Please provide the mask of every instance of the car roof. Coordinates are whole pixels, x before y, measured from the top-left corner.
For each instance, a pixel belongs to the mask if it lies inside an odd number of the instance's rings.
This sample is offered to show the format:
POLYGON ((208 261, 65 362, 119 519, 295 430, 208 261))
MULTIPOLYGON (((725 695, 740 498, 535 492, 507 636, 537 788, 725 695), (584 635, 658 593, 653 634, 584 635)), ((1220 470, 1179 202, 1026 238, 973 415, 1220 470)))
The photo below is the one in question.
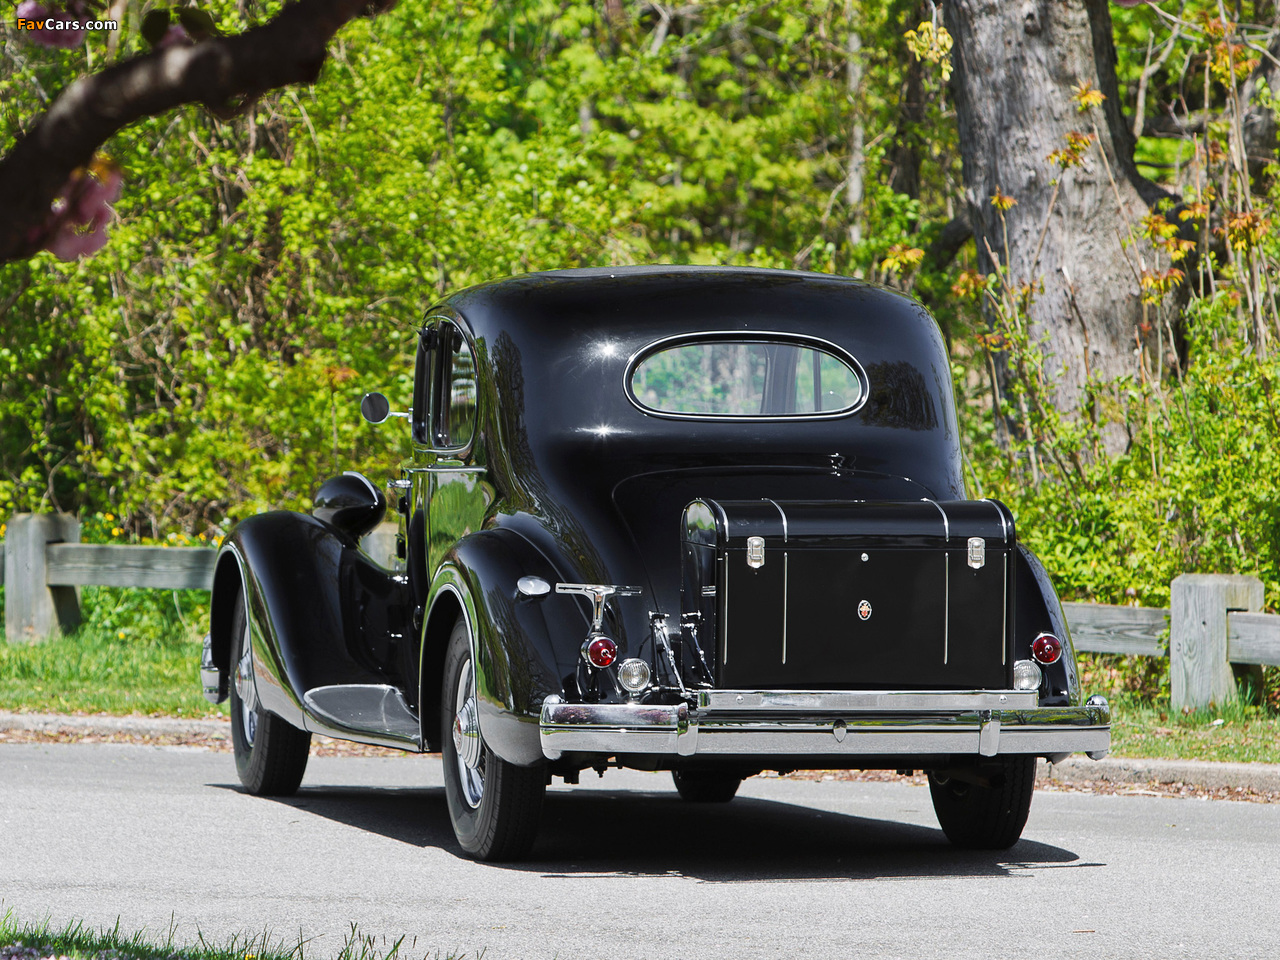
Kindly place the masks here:
POLYGON ((581 456, 592 470, 619 475, 642 469, 660 457, 697 460, 709 457, 793 461, 856 453, 861 467, 925 479, 932 490, 959 488, 959 451, 949 358, 937 323, 919 301, 871 283, 826 274, 715 266, 644 266, 553 271, 502 279, 460 291, 445 301, 446 312, 456 312, 476 343, 478 365, 487 371, 489 406, 497 436, 539 454, 556 449, 552 460, 581 456), (851 413, 820 422, 818 417, 789 416, 768 424, 757 417, 739 423, 655 417, 629 400, 627 383, 635 364, 666 339, 740 333, 745 339, 816 339, 837 345, 866 371, 868 401, 851 413))
POLYGON ((476 324, 495 320, 503 329, 524 323, 551 324, 539 332, 546 336, 575 318, 593 322, 598 326, 614 326, 624 320, 649 328, 667 326, 690 332, 692 323, 730 323, 748 330, 750 316, 767 311, 774 323, 816 335, 829 322, 842 320, 840 307, 856 307, 861 313, 904 313, 931 327, 933 320, 916 300, 876 284, 837 275, 747 267, 678 265, 570 269, 526 274, 484 283, 458 292, 447 300, 448 305, 476 324))

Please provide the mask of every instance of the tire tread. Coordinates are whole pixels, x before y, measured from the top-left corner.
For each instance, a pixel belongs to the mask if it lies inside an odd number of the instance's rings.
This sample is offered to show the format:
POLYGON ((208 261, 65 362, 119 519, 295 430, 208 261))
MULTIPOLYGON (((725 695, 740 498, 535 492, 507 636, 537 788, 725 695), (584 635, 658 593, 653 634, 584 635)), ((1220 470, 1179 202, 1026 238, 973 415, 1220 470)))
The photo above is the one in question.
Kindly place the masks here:
POLYGON ((946 836, 956 846, 973 849, 1006 849, 1018 842, 1027 820, 1034 788, 1036 756, 1014 756, 1003 760, 1004 771, 999 783, 991 786, 964 783, 960 791, 952 781, 942 781, 931 773, 929 783, 936 815, 946 836))

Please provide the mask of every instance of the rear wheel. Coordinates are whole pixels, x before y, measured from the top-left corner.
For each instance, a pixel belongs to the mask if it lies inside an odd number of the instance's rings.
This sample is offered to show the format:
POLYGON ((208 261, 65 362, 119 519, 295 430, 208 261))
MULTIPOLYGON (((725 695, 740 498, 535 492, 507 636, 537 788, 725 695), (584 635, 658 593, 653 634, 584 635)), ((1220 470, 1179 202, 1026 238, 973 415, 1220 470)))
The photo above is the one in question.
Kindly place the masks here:
POLYGON ((230 705, 232 742, 238 775, 247 792, 254 795, 285 796, 294 794, 300 785, 308 760, 311 735, 292 726, 280 717, 261 708, 257 697, 253 671, 253 649, 243 596, 238 596, 232 615, 230 705))
POLYGON ((479 727, 475 672, 466 620, 460 615, 453 629, 445 659, 441 703, 442 751, 446 797, 455 836, 465 852, 480 861, 510 861, 527 855, 536 838, 545 790, 545 771, 539 767, 519 767, 502 760, 484 744, 479 727))
POLYGON ((974 849, 1007 849, 1018 841, 1026 822, 1034 788, 1036 757, 1028 755, 1002 758, 986 785, 946 777, 935 772, 929 772, 929 784, 936 816, 947 838, 957 846, 974 849))
POLYGON ((742 781, 742 777, 711 771, 677 771, 672 772, 673 782, 681 798, 687 802, 708 803, 724 803, 733 799, 742 781))

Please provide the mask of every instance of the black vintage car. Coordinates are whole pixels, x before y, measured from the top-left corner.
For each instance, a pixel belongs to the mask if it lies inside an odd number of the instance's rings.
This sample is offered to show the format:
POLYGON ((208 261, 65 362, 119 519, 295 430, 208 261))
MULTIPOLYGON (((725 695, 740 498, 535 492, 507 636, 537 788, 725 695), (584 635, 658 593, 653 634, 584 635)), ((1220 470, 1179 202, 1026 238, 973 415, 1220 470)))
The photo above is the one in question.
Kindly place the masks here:
MULTIPOLYGON (((392 570, 362 552, 358 541, 382 519, 387 501, 376 483, 350 472, 323 484, 311 515, 274 511, 242 521, 227 536, 218 561, 201 675, 214 703, 229 697, 237 771, 251 794, 290 794, 303 776, 311 733, 443 755, 448 806, 459 844, 477 859, 515 859, 531 850, 546 784, 612 766, 668 771, 687 801, 729 801, 743 779, 766 769, 849 768, 928 771, 934 807, 945 834, 960 846, 1007 848, 1021 835, 1032 795, 1036 758, 1108 752, 1111 714, 1104 698, 1083 699, 1064 616, 1041 563, 1017 540, 1013 516, 999 501, 966 499, 948 358, 936 323, 918 302, 872 285, 832 276, 750 269, 661 267, 576 270, 516 277, 464 290, 426 314, 418 341, 407 460, 387 486, 401 526, 392 570)), ((380 393, 365 396, 363 411, 375 423, 394 415, 380 393)))

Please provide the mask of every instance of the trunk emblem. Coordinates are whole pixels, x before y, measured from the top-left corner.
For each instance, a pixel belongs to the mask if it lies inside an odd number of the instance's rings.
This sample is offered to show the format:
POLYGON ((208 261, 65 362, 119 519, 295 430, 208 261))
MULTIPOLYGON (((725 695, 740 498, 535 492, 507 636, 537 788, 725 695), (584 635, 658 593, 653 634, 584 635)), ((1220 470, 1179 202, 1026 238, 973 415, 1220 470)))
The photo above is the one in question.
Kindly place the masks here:
POLYGON ((868 620, 870 618, 872 611, 872 607, 868 600, 863 599, 859 604, 857 610, 859 618, 864 621, 868 620))
POLYGON ((967 542, 968 550, 968 565, 975 570, 982 568, 985 563, 985 539, 978 537, 970 537, 967 542))
POLYGON ((747 563, 750 568, 757 569, 763 566, 765 561, 764 554, 765 542, 763 537, 756 536, 748 537, 747 544, 747 563))

